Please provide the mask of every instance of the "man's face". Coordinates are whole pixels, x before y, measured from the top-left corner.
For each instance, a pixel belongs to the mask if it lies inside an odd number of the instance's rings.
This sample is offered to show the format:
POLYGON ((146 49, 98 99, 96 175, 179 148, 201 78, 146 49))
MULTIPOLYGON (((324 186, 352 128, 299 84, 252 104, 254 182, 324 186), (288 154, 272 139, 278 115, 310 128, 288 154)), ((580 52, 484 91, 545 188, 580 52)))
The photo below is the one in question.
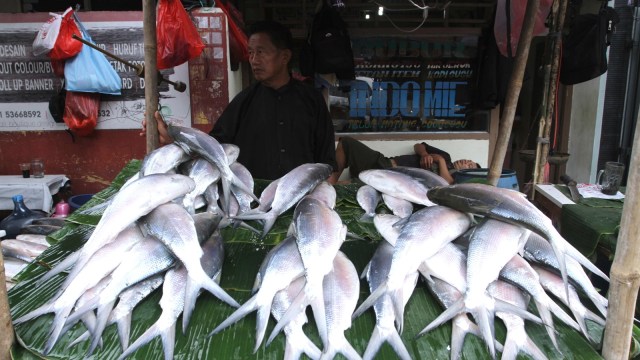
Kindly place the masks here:
POLYGON ((462 160, 458 160, 454 162, 453 161, 453 165, 456 170, 477 168, 477 163, 476 163, 471 160, 464 159, 462 160))
POLYGON ((248 43, 249 60, 255 79, 269 86, 272 82, 277 81, 288 74, 288 62, 291 56, 291 51, 278 49, 271 41, 269 35, 262 33, 257 33, 250 36, 248 43))

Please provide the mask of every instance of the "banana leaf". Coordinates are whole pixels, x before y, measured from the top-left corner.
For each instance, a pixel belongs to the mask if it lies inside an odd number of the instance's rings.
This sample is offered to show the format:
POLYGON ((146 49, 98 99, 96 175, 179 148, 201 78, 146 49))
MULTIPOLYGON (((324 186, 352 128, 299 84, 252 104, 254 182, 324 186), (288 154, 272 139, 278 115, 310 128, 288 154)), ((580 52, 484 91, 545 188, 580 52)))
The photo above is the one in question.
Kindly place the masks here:
MULTIPOLYGON (((206 292, 199 297, 188 330, 183 334, 178 320, 174 358, 179 359, 281 359, 284 355, 284 335, 280 333, 269 346, 262 345, 256 353, 252 352, 255 340, 255 315, 251 314, 218 334, 208 337, 210 332, 235 310, 206 292)), ((90 201, 68 218, 65 227, 47 238, 53 245, 18 275, 18 284, 9 291, 9 300, 12 316, 16 318, 47 302, 58 290, 64 279, 64 275, 58 275, 39 285, 34 282, 51 267, 82 246, 99 220, 99 216, 82 214, 82 210, 88 209, 105 202, 115 195, 124 182, 140 168, 140 161, 134 160, 127 164, 110 186, 94 196, 90 201)), ((262 239, 253 232, 240 228, 226 228, 223 232, 225 243, 225 261, 220 285, 241 304, 250 297, 255 276, 262 261, 269 250, 284 238, 292 216, 290 211, 281 216, 268 236, 262 239)), ((416 359, 445 359, 450 357, 451 325, 447 323, 417 339, 415 335, 444 310, 420 281, 405 309, 405 323, 402 338, 410 354, 416 359)), ((42 353, 48 337, 53 315, 48 314, 15 327, 17 343, 11 351, 15 359, 83 359, 89 346, 89 340, 69 348, 70 343, 85 331, 83 325, 77 324, 61 337, 51 352, 46 357, 42 353)), ((338 197, 336 209, 355 238, 348 238, 341 249, 361 272, 372 256, 381 238, 373 225, 357 221, 363 213, 355 200, 358 184, 336 186, 338 197)), ((555 349, 542 325, 527 323, 526 329, 532 339, 549 358, 582 359, 600 359, 599 354, 580 333, 556 321, 557 338, 560 352, 555 349)), ((162 292, 158 290, 145 299, 133 312, 130 344, 160 317, 161 310, 158 304, 162 292)), ((346 337, 360 354, 364 352, 375 324, 375 315, 371 309, 353 321, 351 328, 346 331, 346 337)), ((115 326, 111 324, 102 335, 103 343, 90 358, 99 359, 116 359, 122 353, 115 326)), ((463 359, 483 359, 490 357, 482 340, 468 335, 463 350, 463 359)), ((156 338, 133 354, 130 358, 141 359, 158 359, 164 357, 160 339, 156 338)), ((304 328, 310 339, 320 347, 321 343, 311 316, 309 322, 304 328)), ((389 344, 384 344, 376 357, 382 359, 398 358, 389 344)), ((506 336, 505 328, 500 321, 496 321, 496 338, 502 342, 506 336)), ((360 302, 369 295, 368 286, 364 279, 360 285, 360 302)), ((269 182, 258 181, 255 186, 257 195, 269 182)), ((599 338, 602 328, 590 322, 590 328, 599 338)), ((274 327, 275 320, 271 319, 267 332, 274 327)), ((256 228, 260 229, 259 223, 253 223, 256 228)))

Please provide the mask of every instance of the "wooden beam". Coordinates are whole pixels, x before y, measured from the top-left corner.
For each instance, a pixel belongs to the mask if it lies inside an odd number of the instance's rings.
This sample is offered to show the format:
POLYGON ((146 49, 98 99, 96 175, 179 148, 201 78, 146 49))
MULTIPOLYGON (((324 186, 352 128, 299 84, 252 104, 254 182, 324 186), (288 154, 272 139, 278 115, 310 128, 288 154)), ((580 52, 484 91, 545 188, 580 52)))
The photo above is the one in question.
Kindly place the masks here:
POLYGON ((8 300, 6 286, 4 263, 2 252, 0 250, 0 359, 11 359, 10 353, 14 340, 14 333, 8 300))
POLYGON ((143 22, 144 44, 144 65, 145 69, 144 73, 145 85, 145 106, 146 110, 145 114, 146 126, 146 148, 148 154, 157 148, 159 144, 157 125, 154 114, 158 106, 158 89, 157 52, 156 23, 156 2, 152 0, 143 0, 143 22))

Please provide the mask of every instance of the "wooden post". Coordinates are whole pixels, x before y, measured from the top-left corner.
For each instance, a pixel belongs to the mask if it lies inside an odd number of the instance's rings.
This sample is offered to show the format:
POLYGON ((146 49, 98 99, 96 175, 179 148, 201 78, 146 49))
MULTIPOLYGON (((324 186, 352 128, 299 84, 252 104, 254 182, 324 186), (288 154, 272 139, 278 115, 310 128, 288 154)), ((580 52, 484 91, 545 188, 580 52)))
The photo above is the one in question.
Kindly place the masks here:
POLYGON ((10 359, 10 352, 14 339, 14 333, 8 300, 6 288, 5 274, 3 257, 0 250, 0 360, 10 359))
POLYGON ((159 140, 156 121, 154 115, 155 112, 158 108, 158 92, 157 49, 156 26, 156 2, 153 0, 143 0, 143 23, 144 45, 144 60, 145 100, 146 116, 145 114, 146 126, 146 149, 148 154, 157 148, 159 144, 159 140))
POLYGON ((511 132, 520 92, 522 87, 523 77, 527 62, 531 40, 533 35, 533 30, 539 6, 540 0, 530 0, 528 2, 516 52, 515 60, 499 125, 499 132, 488 175, 488 182, 494 186, 496 186, 500 178, 511 132))
POLYGON ((548 71, 544 72, 546 76, 545 81, 548 85, 546 89, 545 99, 546 99, 544 116, 540 119, 539 130, 539 135, 536 146, 536 160, 534 164, 534 171, 532 188, 535 189, 535 184, 544 182, 544 168, 546 164, 550 145, 550 133, 553 116, 555 112, 556 98, 559 72, 559 68, 562 43, 559 38, 562 33, 568 0, 560 0, 558 9, 552 17, 553 23, 550 29, 550 40, 551 56, 548 71))
POLYGON ((640 240, 640 204, 639 193, 637 185, 640 180, 640 131, 636 128, 625 197, 623 208, 619 235, 617 240, 615 256, 610 272, 610 282, 608 315, 605 328, 602 354, 605 359, 628 359, 635 311, 636 298, 640 287, 640 240))

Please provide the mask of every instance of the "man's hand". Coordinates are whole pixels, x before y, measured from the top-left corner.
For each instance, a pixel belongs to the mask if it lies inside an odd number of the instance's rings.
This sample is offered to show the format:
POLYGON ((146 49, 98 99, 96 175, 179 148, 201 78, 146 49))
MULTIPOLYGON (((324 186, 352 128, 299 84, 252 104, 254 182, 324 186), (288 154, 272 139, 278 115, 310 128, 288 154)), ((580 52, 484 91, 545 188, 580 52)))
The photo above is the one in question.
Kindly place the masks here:
POLYGON ((427 170, 431 169, 431 167, 434 161, 434 155, 426 154, 428 155, 425 155, 421 156, 420 161, 420 167, 427 170))
MULTIPOLYGON (((155 111, 154 116, 156 120, 158 132, 158 138, 160 145, 164 145, 174 142, 171 138, 168 133, 167 125, 164 121, 159 111, 155 111)), ((146 136, 146 112, 145 117, 142 122, 142 129, 139 135, 142 136, 146 136)))

